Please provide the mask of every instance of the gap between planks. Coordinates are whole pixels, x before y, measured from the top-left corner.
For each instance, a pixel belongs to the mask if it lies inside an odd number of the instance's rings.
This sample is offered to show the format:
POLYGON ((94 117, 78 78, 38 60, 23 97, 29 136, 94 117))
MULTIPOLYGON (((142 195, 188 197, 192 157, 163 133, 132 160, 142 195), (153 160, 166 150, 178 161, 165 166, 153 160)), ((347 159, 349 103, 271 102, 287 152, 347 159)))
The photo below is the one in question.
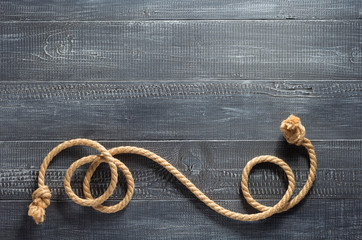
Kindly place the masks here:
POLYGON ((120 20, 63 20, 65 21, 59 20, 4 20, 0 21, 0 23, 11 23, 9 24, 16 23, 113 23, 136 22, 162 22, 166 23, 189 22, 347 22, 359 22, 362 20, 359 18, 357 19, 148 19, 142 20, 138 19, 120 20))
MULTIPOLYGON (((282 140, 272 140, 264 139, 266 140, 260 139, 251 140, 245 139, 247 140, 239 139, 241 140, 235 139, 213 139, 207 140, 201 139, 203 140, 197 139, 189 139, 183 140, 177 139, 161 140, 153 139, 155 140, 150 139, 144 140, 124 140, 126 139, 112 140, 102 139, 96 141, 101 142, 108 143, 127 142, 134 142, 138 143, 143 142, 147 143, 152 142, 282 142, 282 140)), ((52 139, 50 140, 1 140, 0 143, 23 143, 21 142, 27 143, 32 142, 36 143, 47 142, 53 142, 58 143, 69 140, 70 139, 52 139)), ((362 141, 362 139, 309 139, 313 142, 355 142, 362 141)))

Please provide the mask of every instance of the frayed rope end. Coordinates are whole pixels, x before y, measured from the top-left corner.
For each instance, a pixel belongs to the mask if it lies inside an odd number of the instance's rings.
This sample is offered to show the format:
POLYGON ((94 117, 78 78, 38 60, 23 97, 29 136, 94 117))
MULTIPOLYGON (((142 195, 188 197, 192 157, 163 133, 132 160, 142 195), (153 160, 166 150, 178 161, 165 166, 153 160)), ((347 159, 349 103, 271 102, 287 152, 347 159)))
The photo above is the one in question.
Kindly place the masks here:
POLYGON ((287 119, 282 122, 280 128, 284 135, 284 136, 288 143, 297 145, 298 146, 302 145, 305 135, 305 128, 301 123, 300 118, 297 117, 293 115, 290 115, 287 119))
POLYGON ((36 224, 40 224, 44 222, 45 214, 45 210, 50 204, 51 193, 48 187, 48 186, 45 185, 40 187, 34 191, 32 197, 33 201, 32 202, 29 206, 28 215, 33 217, 33 218, 36 223, 36 224))

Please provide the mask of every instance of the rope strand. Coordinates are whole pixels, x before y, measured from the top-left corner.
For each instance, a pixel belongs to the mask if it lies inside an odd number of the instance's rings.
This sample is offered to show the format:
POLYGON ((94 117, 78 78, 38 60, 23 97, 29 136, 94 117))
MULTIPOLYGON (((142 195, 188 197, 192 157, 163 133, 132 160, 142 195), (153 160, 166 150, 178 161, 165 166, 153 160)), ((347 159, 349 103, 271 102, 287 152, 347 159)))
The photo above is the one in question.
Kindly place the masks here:
POLYGON ((33 200, 29 207, 28 215, 33 217, 34 221, 38 224, 43 223, 45 216, 45 210, 50 204, 51 193, 48 187, 44 182, 45 173, 52 159, 59 153, 67 148, 78 145, 83 145, 91 147, 99 151, 100 155, 90 155, 82 158, 71 164, 66 173, 64 180, 64 185, 65 191, 71 200, 80 205, 92 207, 100 212, 109 213, 113 213, 121 210, 128 205, 132 197, 134 190, 134 180, 131 173, 125 164, 112 156, 119 154, 137 154, 150 159, 162 166, 173 175, 195 195, 199 199, 214 211, 229 218, 242 221, 254 221, 267 218, 274 214, 286 211, 300 202, 306 195, 312 186, 316 176, 317 161, 313 145, 309 139, 305 138, 305 129, 298 117, 291 115, 283 121, 280 128, 287 142, 299 146, 303 146, 307 149, 310 160, 310 166, 308 178, 304 186, 298 194, 291 200, 295 186, 295 180, 294 175, 290 167, 281 159, 274 156, 266 155, 256 157, 249 161, 243 170, 241 184, 241 189, 246 200, 249 204, 260 212, 253 214, 244 214, 227 210, 210 199, 202 192, 188 179, 170 163, 161 157, 150 151, 142 148, 127 146, 116 147, 109 150, 97 142, 87 139, 75 139, 64 142, 60 144, 47 154, 40 168, 38 178, 38 188, 33 193, 32 198, 33 200), (288 187, 286 193, 278 203, 271 207, 260 204, 251 196, 248 186, 248 180, 250 172, 255 165, 266 162, 275 164, 282 168, 286 175, 288 180, 288 187), (92 196, 90 190, 90 180, 96 169, 103 162, 108 163, 111 170, 111 181, 109 187, 102 195, 95 199, 92 196), (127 184, 127 191, 125 196, 122 201, 115 205, 111 206, 103 206, 102 203, 108 199, 112 194, 117 185, 118 175, 117 168, 119 168, 125 176, 127 184), (85 175, 83 183, 83 191, 86 198, 81 198, 75 194, 70 185, 72 175, 77 168, 87 163, 91 163, 85 175))

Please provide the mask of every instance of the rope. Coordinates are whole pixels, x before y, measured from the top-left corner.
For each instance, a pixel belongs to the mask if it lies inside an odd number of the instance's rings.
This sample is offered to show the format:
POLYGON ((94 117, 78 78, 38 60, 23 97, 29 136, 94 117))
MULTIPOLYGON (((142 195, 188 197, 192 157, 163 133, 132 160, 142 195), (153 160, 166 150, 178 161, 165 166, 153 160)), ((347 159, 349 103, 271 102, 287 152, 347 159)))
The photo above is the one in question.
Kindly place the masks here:
POLYGON ((28 216, 32 216, 37 224, 44 222, 45 210, 50 204, 51 193, 48 187, 44 182, 45 173, 52 159, 59 153, 67 148, 78 145, 85 145, 93 148, 99 151, 100 155, 90 155, 82 158, 74 162, 67 170, 64 180, 64 184, 65 190, 70 199, 79 205, 92 207, 100 212, 109 213, 113 213, 121 210, 127 206, 131 199, 134 191, 134 181, 131 173, 125 164, 112 156, 119 154, 137 154, 149 158, 163 167, 173 175, 195 195, 199 199, 206 205, 216 212, 229 218, 242 221, 254 221, 267 218, 274 214, 286 211, 300 202, 306 195, 312 186, 316 175, 317 162, 314 148, 310 141, 305 136, 305 129, 298 117, 291 115, 287 119, 283 121, 280 128, 287 142, 299 146, 303 146, 307 149, 310 160, 310 166, 308 178, 304 186, 298 194, 291 200, 295 186, 295 180, 294 175, 290 167, 281 159, 274 156, 266 155, 256 157, 249 161, 245 167, 242 174, 241 189, 246 200, 249 204, 260 212, 253 214, 244 214, 228 210, 219 205, 210 199, 179 171, 163 158, 148 150, 141 148, 129 146, 116 147, 109 150, 97 142, 87 139, 75 139, 64 142, 60 144, 47 154, 40 168, 38 178, 38 188, 33 193, 32 197, 33 201, 29 206, 28 216), (275 164, 283 169, 288 179, 288 187, 286 193, 278 203, 271 207, 260 204, 252 197, 248 188, 248 178, 251 170, 256 164, 267 162, 275 164), (107 190, 100 196, 94 199, 91 194, 90 189, 90 181, 92 176, 96 169, 102 162, 108 163, 111 171, 111 181, 107 190), (115 205, 111 206, 103 206, 102 203, 108 199, 112 194, 117 184, 118 176, 117 168, 121 170, 125 177, 127 182, 127 191, 125 196, 122 201, 115 205), (91 164, 85 175, 83 186, 83 190, 85 198, 78 197, 74 192, 70 184, 72 175, 77 168, 87 163, 91 164))

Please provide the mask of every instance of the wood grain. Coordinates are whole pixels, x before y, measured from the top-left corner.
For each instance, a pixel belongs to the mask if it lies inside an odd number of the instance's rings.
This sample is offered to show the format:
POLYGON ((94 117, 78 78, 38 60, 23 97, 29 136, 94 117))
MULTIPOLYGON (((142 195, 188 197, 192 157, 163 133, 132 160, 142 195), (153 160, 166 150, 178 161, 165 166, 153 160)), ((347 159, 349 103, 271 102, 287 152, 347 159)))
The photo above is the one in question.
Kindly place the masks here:
MULTIPOLYGON (((361 239, 362 186, 362 44, 361 0, 268 0, 241 1, 193 0, 174 1, 166 0, 106 0, 42 1, 0 0, 0 239, 247 239, 361 239), (75 204, 68 199, 63 188, 64 172, 75 159, 97 152, 85 147, 76 147, 63 151, 51 165, 45 180, 54 194, 44 226, 37 226, 27 215, 27 207, 31 200, 31 191, 35 189, 37 172, 43 158, 54 146, 67 139, 83 137, 99 140, 108 148, 120 145, 132 145, 149 149, 167 159, 219 204, 233 210, 248 213, 254 212, 239 193, 241 172, 247 161, 258 155, 271 154, 286 160, 295 173, 298 191, 306 178, 308 163, 305 149, 286 144, 279 130, 280 121, 292 113, 300 116, 316 148, 318 167, 316 182, 307 198, 292 210, 255 223, 241 223, 216 214, 201 203, 166 171, 147 159, 133 155, 116 156, 132 170, 136 185, 134 199, 125 210, 114 214, 103 214, 75 204)), ((286 190, 286 179, 281 170, 270 164, 261 164, 253 170, 249 182, 252 195, 263 204, 274 205, 286 190)), ((105 190, 110 179, 108 167, 103 164, 92 179, 92 192, 96 197, 105 190)), ((107 203, 116 204, 125 192, 124 179, 121 175, 116 192, 107 203)), ((72 182, 75 192, 81 195, 81 185, 86 167, 76 172, 72 182)))
POLYGON ((197 82, 180 83, 176 82, 148 82, 134 83, 121 82, 73 83, 7 83, 0 86, 0 140, 6 141, 21 140, 63 140, 82 137, 98 140, 198 140, 276 140, 281 139, 280 122, 292 113, 300 116, 307 129, 307 136, 312 139, 361 139, 362 99, 362 81, 318 81, 271 81, 253 82, 249 81, 197 82))
MULTIPOLYGON (((89 208, 79 206, 70 201, 62 202, 54 202, 48 207, 45 223, 40 226, 36 225, 31 218, 26 215, 27 211, 28 201, 0 201, 0 221, 2 225, 0 233, 0 238, 7 239, 87 239, 102 239, 106 237, 110 239, 195 239, 265 239, 266 235, 270 239, 358 239, 360 235, 362 202, 356 199, 308 199, 286 213, 276 215, 266 220, 258 222, 246 223, 228 219, 215 213, 197 200, 175 201, 132 201, 127 208, 120 212, 112 214, 103 214, 89 208)), ((240 205, 240 201, 219 201, 223 206, 245 212, 249 212, 240 205)))
POLYGON ((305 0, 291 0, 287 1, 279 0, 258 0, 250 1, 230 0, 226 2, 214 0, 200 0, 196 1, 190 0, 177 1, 163 0, 152 1, 136 0, 127 0, 123 1, 113 0, 102 0, 84 1, 78 0, 69 2, 68 0, 58 1, 44 0, 40 2, 35 0, 26 1, 14 0, 1 0, 0 5, 1 11, 0 20, 8 20, 25 21, 29 20, 54 21, 74 20, 83 21, 100 21, 104 20, 108 21, 121 20, 150 20, 187 19, 191 20, 200 19, 231 19, 235 20, 246 19, 356 19, 361 18, 361 3, 357 0, 321 0, 317 1, 305 0))
POLYGON ((1 81, 95 81, 186 80, 272 80, 276 79, 291 80, 361 80, 362 74, 361 20, 312 21, 216 21, 132 21, 110 22, 0 22, 0 42, 1 54, 0 77, 1 81))
MULTIPOLYGON (((274 155, 286 160, 291 167, 295 170, 307 170, 308 166, 308 157, 305 149, 288 144, 283 138, 274 141, 222 140, 172 140, 162 141, 158 140, 150 141, 123 141, 119 140, 111 141, 100 141, 107 149, 121 145, 128 146, 144 147, 152 151, 166 159, 177 168, 189 175, 196 174, 201 170, 216 169, 220 169, 241 171, 243 166, 251 159, 259 155, 274 155)), ((19 169, 35 171, 39 169, 41 163, 45 156, 49 152, 62 141, 38 141, 1 141, 0 144, 2 151, 0 151, 0 168, 4 170, 19 169)), ((318 168, 327 169, 353 169, 357 170, 361 168, 362 162, 358 161, 361 157, 362 140, 313 140, 318 158, 318 168)), ((97 154, 97 152, 88 147, 73 147, 60 153, 51 164, 51 169, 65 169, 78 158, 91 154, 97 154)), ((120 160, 125 162, 132 170, 153 170, 157 165, 150 160, 136 155, 130 155, 126 154, 117 156, 120 160)), ((161 175, 166 173, 162 171, 161 175)))
MULTIPOLYGON (((154 151, 169 161, 182 172, 211 199, 218 200, 237 200, 241 199, 240 185, 242 169, 250 159, 258 155, 267 154, 278 156, 286 161, 294 171, 296 182, 296 191, 300 190, 307 178, 308 162, 308 157, 304 149, 289 145, 282 141, 177 141, 125 142, 114 141, 101 143, 107 147, 133 145, 146 148, 154 151)), ((361 152, 362 140, 357 141, 318 141, 314 142, 317 153, 318 163, 317 180, 307 198, 328 199, 361 198, 362 192, 360 187, 362 183, 361 152)), ((36 188, 38 169, 43 158, 58 142, 23 142, 0 142, 1 149, 9 149, 1 152, 0 189, 0 199, 28 200, 36 188)), ((194 199, 193 195, 167 171, 150 160, 136 155, 122 155, 118 157, 130 168, 134 177, 136 187, 133 199, 144 200, 183 200, 187 198, 194 199)), ((257 199, 264 199, 274 203, 281 198, 285 191, 287 180, 282 170, 271 164, 262 164, 254 170, 250 178, 249 185, 252 195, 257 199)), ((45 179, 53 194, 53 200, 67 200, 63 185, 63 180, 67 168, 75 160, 94 152, 84 147, 75 147, 61 153, 53 162, 47 172, 45 179)), ((92 191, 95 196, 103 193, 110 181, 110 173, 106 165, 96 172, 93 178, 92 191)), ((76 193, 82 196, 82 183, 86 168, 82 168, 73 178, 73 187, 76 193)), ((126 189, 124 176, 120 175, 119 182, 121 187, 117 189, 111 199, 118 199, 123 198, 126 189)))

